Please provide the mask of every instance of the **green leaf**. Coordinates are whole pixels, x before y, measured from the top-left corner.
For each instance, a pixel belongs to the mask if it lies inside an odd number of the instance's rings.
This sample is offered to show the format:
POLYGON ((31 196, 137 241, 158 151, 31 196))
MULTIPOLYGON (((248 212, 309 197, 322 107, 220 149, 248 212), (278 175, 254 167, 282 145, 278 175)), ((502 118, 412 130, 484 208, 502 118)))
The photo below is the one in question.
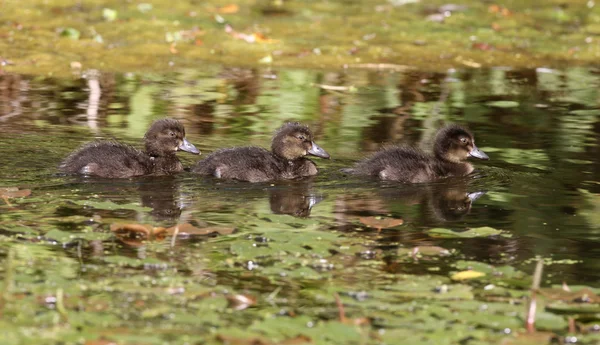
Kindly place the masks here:
POLYGON ((484 103, 487 105, 485 106, 500 108, 515 108, 519 106, 519 103, 515 101, 491 101, 491 102, 484 103))
POLYGON ((426 232, 432 237, 447 238, 475 238, 495 236, 511 237, 511 235, 501 230, 498 230, 491 227, 480 227, 478 228, 473 228, 465 231, 459 232, 454 231, 449 229, 441 228, 434 228, 426 232))
POLYGON ((143 212, 151 211, 152 208, 138 205, 140 204, 117 204, 111 201, 103 201, 81 200, 71 201, 78 205, 88 206, 96 209, 111 210, 121 210, 125 209, 143 212))
POLYGON ((116 20, 118 15, 117 11, 109 8, 104 8, 102 12, 102 14, 103 18, 107 21, 112 21, 116 20))
POLYGON ((71 39, 73 40, 77 40, 80 38, 81 34, 79 30, 72 28, 65 28, 61 31, 60 35, 63 37, 66 37, 71 39))

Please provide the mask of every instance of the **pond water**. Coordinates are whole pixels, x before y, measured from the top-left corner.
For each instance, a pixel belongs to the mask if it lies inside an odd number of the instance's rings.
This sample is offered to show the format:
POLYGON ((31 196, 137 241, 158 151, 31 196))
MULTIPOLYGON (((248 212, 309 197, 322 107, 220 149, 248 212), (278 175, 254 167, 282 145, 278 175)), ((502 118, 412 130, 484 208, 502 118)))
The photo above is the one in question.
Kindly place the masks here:
MULTIPOLYGON (((91 71, 65 79, 12 74, 0 75, 0 193, 6 197, 0 204, 0 274, 4 281, 0 327, 8 345, 27 341, 102 344, 117 340, 118 344, 211 343, 260 344, 321 344, 384 343, 437 344, 546 343, 553 334, 568 342, 576 335, 581 343, 600 341, 597 333, 600 244, 600 72, 590 68, 512 70, 507 68, 448 71, 444 73, 353 69, 329 70, 241 68, 207 65, 163 74, 114 74, 91 71), (166 117, 179 119, 186 126, 187 138, 206 155, 219 147, 249 145, 269 147, 271 134, 285 121, 299 121, 312 127, 317 143, 331 154, 332 160, 314 159, 321 172, 314 179, 256 184, 201 178, 186 172, 173 176, 112 180, 63 176, 55 167, 71 150, 92 139, 115 139, 137 146, 152 121, 166 117), (429 148, 435 131, 446 122, 467 125, 475 134, 477 144, 491 159, 473 162, 478 171, 472 176, 416 185, 382 183, 345 176, 338 170, 391 142, 429 148), (536 257, 545 262, 542 286, 547 290, 539 304, 536 325, 541 332, 523 336, 526 308, 536 257), (454 274, 468 270, 486 275, 464 281, 454 274), (336 293, 346 314, 341 318, 336 293), (570 285, 570 294, 555 286, 570 285), (569 317, 577 322, 569 329, 569 317)), ((180 152, 184 166, 191 166, 199 157, 180 152)))

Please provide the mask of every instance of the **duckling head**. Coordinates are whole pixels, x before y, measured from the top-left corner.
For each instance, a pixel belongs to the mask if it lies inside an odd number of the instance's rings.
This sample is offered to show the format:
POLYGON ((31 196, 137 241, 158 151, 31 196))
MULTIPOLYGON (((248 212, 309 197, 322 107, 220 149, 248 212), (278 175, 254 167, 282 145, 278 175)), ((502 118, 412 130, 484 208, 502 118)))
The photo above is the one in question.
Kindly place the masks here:
POLYGON ((185 138, 185 131, 184 127, 179 121, 172 119, 162 119, 154 122, 146 133, 144 137, 146 152, 152 156, 162 156, 172 154, 180 150, 195 154, 200 154, 199 150, 185 138))
POLYGON ((488 156, 476 146, 473 134, 464 128, 457 125, 450 125, 441 129, 436 136, 434 147, 434 153, 437 157, 451 162, 458 163, 465 161, 470 157, 472 157, 484 160, 489 160, 488 156))
POLYGON ((315 156, 328 159, 330 155, 313 141, 313 137, 312 133, 308 127, 297 123, 287 123, 278 129, 273 138, 271 148, 273 153, 278 156, 290 160, 294 160, 309 155, 315 156))

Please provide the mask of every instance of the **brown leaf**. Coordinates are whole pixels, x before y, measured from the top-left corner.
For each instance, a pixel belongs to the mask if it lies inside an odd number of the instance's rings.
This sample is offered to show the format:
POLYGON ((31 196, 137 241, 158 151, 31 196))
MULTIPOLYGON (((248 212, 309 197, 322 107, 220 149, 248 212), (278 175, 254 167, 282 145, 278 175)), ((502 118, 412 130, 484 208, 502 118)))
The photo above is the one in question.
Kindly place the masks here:
POLYGON ((416 246, 418 247, 414 247, 412 251, 412 255, 416 255, 418 253, 425 256, 445 256, 450 255, 450 251, 442 247, 436 246, 416 246))
POLYGON ((580 290, 573 292, 564 290, 562 288, 558 289, 540 289, 539 292, 542 296, 555 300, 576 303, 600 303, 600 298, 598 295, 588 288, 584 288, 580 290))
POLYGON ((231 4, 224 6, 217 9, 217 12, 221 14, 233 14, 238 12, 239 10, 239 6, 236 4, 231 4))
POLYGON ((307 336, 303 335, 298 335, 298 336, 284 340, 278 343, 280 345, 290 345, 309 344, 313 344, 313 342, 311 338, 307 336))
POLYGON ((243 310, 256 304, 257 303, 256 298, 253 297, 253 296, 241 294, 236 294, 238 295, 227 295, 226 298, 227 299, 229 303, 229 307, 235 310, 243 310))
POLYGON ((472 44, 472 49, 480 50, 484 51, 488 51, 493 49, 494 48, 491 44, 479 42, 476 42, 472 44))
POLYGON ((30 195, 31 194, 31 190, 27 189, 23 189, 21 190, 20 191, 18 187, 3 187, 5 188, 0 188, 0 198, 10 198, 25 197, 30 195))
POLYGON ((360 217, 360 222, 367 226, 379 229, 379 230, 393 227, 398 226, 404 224, 402 219, 391 218, 371 217, 360 217))
POLYGON ((94 340, 89 340, 84 343, 84 345, 118 345, 118 343, 114 341, 106 339, 102 337, 102 338, 94 340))
POLYGON ((550 344, 556 337, 555 333, 545 332, 536 332, 532 333, 517 333, 511 336, 504 338, 500 343, 500 345, 514 345, 545 344, 550 344))
POLYGON ((231 345, 274 345, 270 341, 260 338, 239 338, 218 334, 216 337, 217 341, 221 342, 222 344, 231 345))
POLYGON ((163 240, 166 234, 166 229, 161 227, 156 227, 146 224, 129 223, 131 224, 114 223, 110 225, 110 230, 115 233, 116 237, 121 241, 132 246, 140 246, 143 241, 150 239, 159 240, 163 240))
POLYGON ((177 54, 178 52, 178 50, 176 48, 176 43, 174 42, 172 43, 171 44, 169 48, 169 52, 170 50, 171 54, 177 54))

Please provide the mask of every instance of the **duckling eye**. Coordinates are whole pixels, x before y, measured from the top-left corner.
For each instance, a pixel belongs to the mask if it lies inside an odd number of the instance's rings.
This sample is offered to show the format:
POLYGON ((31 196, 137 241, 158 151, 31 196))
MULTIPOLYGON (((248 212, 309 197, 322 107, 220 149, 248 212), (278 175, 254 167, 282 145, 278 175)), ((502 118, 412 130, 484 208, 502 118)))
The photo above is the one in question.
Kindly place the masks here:
POLYGON ((169 131, 169 134, 171 137, 175 137, 175 133, 171 131, 170 133, 169 131))
POLYGON ((460 140, 463 144, 467 144, 468 143, 468 139, 464 137, 460 138, 460 140))
POLYGON ((306 138, 305 136, 301 135, 300 134, 297 138, 300 140, 304 141, 306 138))

